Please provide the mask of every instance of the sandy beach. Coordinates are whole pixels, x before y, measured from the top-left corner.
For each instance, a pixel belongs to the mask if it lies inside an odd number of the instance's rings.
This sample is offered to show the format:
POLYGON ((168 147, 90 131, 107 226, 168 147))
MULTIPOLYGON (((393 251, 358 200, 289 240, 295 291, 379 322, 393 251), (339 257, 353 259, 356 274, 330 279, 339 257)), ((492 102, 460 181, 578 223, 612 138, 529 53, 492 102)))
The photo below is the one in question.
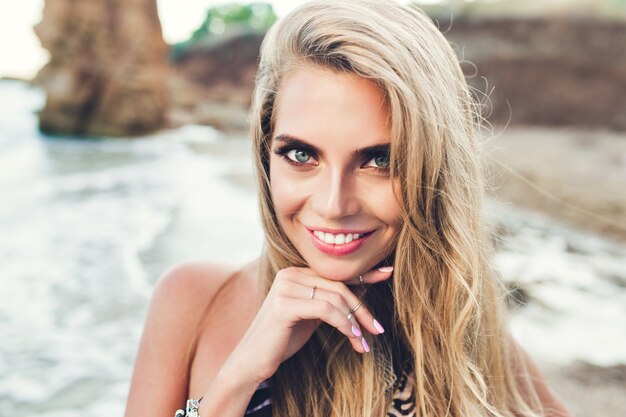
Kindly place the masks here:
MULTIPOLYGON (((505 132, 496 135, 486 143, 487 162, 492 190, 490 194, 495 201, 539 213, 554 223, 599 235, 622 243, 626 242, 626 133, 594 130, 526 127, 508 127, 505 132)), ((626 363, 603 366, 579 360, 566 364, 559 364, 539 359, 539 363, 551 387, 578 417, 620 417, 626 415, 626 363)), ((612 278, 618 287, 626 288, 626 270, 622 270, 612 278)), ((586 329, 581 325, 578 339, 588 338, 586 329)), ((621 350, 626 351, 626 343, 622 343, 621 350)), ((575 339, 568 343, 578 343, 575 339)))
POLYGON ((486 162, 492 198, 545 214, 581 230, 590 231, 626 243, 626 132, 561 128, 521 127, 507 127, 504 132, 495 134, 485 142, 486 162))
POLYGON ((616 417, 623 416, 626 411, 626 365, 622 364, 606 367, 597 366, 584 362, 577 362, 564 367, 551 367, 544 364, 543 369, 548 382, 553 389, 577 417, 612 416, 616 417))

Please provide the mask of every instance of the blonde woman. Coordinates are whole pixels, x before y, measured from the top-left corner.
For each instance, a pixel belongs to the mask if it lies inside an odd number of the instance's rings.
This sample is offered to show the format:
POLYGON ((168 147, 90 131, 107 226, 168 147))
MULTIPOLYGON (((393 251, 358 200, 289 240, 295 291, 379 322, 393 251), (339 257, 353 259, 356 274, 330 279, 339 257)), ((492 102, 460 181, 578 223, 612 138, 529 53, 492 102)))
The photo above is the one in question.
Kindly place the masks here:
POLYGON ((455 54, 432 22, 414 7, 378 0, 317 1, 301 6, 272 27, 263 44, 252 112, 252 134, 266 246, 259 260, 237 269, 205 264, 184 265, 167 273, 156 288, 139 351, 126 410, 126 417, 172 417, 177 410, 180 416, 447 416, 568 416, 567 411, 548 389, 536 367, 512 339, 506 327, 503 293, 488 264, 482 219, 482 184, 472 102, 455 54))

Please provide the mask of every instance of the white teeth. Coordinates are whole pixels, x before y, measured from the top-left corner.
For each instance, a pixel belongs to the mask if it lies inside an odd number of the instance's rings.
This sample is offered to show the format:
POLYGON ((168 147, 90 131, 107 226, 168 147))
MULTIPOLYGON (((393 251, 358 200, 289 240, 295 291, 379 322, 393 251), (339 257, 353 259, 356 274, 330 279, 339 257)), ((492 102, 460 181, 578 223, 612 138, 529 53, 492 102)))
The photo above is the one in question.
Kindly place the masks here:
POLYGON ((349 234, 351 233, 345 234, 341 233, 336 235, 330 233, 326 233, 321 231, 313 231, 313 234, 320 240, 326 243, 333 244, 346 244, 352 242, 352 241, 360 238, 363 234, 349 234))

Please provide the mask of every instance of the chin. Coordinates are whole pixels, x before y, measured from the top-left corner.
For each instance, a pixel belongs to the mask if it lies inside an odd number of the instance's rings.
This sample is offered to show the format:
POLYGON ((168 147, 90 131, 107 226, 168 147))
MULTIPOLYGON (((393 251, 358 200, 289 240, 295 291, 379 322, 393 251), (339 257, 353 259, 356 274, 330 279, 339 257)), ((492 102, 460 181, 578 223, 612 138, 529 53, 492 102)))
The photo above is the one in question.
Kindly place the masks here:
POLYGON ((309 267, 320 276, 333 281, 344 281, 353 280, 359 276, 364 274, 377 266, 383 260, 379 259, 373 259, 370 261, 351 261, 346 259, 328 260, 320 260, 316 259, 308 263, 309 267))
POLYGON ((327 279, 334 281, 348 281, 358 277, 358 276, 362 274, 357 273, 351 274, 353 273, 346 273, 341 271, 333 270, 329 270, 327 271, 322 269, 322 270, 315 268, 311 267, 311 269, 321 276, 327 279))

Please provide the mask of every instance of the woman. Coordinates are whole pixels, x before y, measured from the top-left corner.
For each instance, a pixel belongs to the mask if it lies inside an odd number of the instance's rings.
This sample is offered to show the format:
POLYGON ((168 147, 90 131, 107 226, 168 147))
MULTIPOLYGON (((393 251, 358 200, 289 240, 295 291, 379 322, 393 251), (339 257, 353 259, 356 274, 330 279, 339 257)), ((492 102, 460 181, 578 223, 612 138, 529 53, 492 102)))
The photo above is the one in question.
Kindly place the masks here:
POLYGON ((566 416, 566 410, 550 392, 533 363, 513 341, 506 328, 502 291, 489 268, 482 227, 482 184, 472 102, 455 54, 431 21, 414 8, 385 1, 366 0, 312 1, 292 12, 270 30, 263 44, 252 112, 252 132, 266 245, 260 260, 235 270, 217 265, 187 264, 167 273, 155 291, 135 367, 126 416, 170 416, 190 398, 203 400, 192 404, 187 415, 214 416, 382 416, 386 415, 457 416, 566 416))

